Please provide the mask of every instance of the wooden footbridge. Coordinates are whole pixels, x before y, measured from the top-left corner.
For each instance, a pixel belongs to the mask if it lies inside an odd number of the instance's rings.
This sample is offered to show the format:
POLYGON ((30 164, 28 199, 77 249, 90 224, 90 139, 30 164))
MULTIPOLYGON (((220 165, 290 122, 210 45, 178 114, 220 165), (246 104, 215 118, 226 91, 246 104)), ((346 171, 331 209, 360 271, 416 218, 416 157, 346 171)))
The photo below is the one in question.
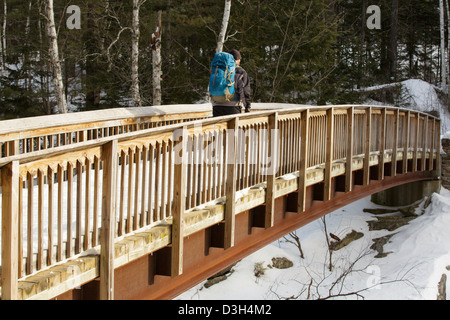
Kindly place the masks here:
POLYGON ((210 106, 171 106, 156 108, 118 109, 5 121, 0 122, 1 168, 1 299, 170 299, 262 247, 342 206, 374 193, 399 185, 438 177, 440 168, 440 120, 430 115, 410 110, 375 106, 342 106, 308 107, 292 105, 269 106, 262 104, 253 113, 212 119, 210 106))

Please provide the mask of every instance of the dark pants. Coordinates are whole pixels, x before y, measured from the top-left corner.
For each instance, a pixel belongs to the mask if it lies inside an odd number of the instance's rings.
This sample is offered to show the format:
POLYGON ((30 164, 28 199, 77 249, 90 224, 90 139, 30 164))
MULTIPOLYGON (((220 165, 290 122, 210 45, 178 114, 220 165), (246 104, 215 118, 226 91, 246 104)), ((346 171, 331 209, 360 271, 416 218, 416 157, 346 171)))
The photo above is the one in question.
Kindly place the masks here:
POLYGON ((213 109, 213 117, 218 117, 236 114, 240 114, 242 109, 241 108, 240 106, 214 106, 213 109))

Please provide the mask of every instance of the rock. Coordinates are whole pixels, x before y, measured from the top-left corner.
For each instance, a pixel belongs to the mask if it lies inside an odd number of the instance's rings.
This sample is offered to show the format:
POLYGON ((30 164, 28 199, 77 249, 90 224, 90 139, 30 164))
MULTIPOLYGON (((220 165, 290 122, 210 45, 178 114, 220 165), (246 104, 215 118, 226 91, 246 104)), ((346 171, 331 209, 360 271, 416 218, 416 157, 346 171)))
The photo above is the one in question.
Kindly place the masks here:
POLYGON ((357 240, 363 237, 364 235, 363 233, 352 230, 352 232, 351 232, 345 236, 346 237, 339 241, 334 241, 330 243, 330 250, 336 251, 346 246, 352 242, 357 240))
POLYGON ((288 259, 284 257, 280 258, 279 257, 277 258, 272 258, 272 265, 274 268, 281 269, 285 269, 290 268, 293 266, 293 262, 288 259))
POLYGON ((393 213, 397 212, 399 210, 393 209, 376 208, 372 208, 366 209, 368 208, 364 209, 363 208, 363 212, 370 213, 375 215, 379 215, 393 213))
POLYGON ((438 293, 437 300, 446 300, 446 291, 447 275, 445 274, 443 274, 440 281, 438 285, 438 293))
POLYGON ((215 277, 208 280, 204 285, 205 288, 209 288, 210 287, 227 279, 227 277, 226 275, 222 275, 222 276, 215 277))
POLYGON ((208 288, 227 279, 234 271, 233 268, 237 263, 236 263, 232 265, 218 273, 212 277, 210 277, 204 285, 205 288, 208 288))
POLYGON ((408 223, 416 218, 416 216, 410 216, 406 217, 402 216, 388 216, 384 217, 375 217, 378 219, 373 221, 368 221, 369 229, 370 231, 377 230, 381 230, 385 229, 389 231, 393 231, 403 226, 408 224, 408 223))
POLYGON ((265 269, 263 266, 264 262, 258 262, 260 263, 255 263, 254 268, 254 273, 255 277, 259 278, 260 277, 265 274, 266 267, 265 269))
POLYGON ((373 240, 374 243, 370 248, 378 252, 378 254, 374 257, 377 258, 384 258, 384 257, 393 252, 384 252, 384 245, 389 242, 389 241, 392 237, 394 234, 390 235, 388 235, 380 238, 374 239, 373 240))

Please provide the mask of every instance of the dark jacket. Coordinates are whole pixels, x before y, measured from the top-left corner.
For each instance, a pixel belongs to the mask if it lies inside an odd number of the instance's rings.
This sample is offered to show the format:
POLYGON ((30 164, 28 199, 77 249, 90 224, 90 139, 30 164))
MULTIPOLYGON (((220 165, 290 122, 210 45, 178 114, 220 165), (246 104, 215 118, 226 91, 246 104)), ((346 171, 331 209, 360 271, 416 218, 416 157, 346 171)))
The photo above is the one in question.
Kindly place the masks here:
POLYGON ((242 67, 238 66, 236 69, 236 90, 239 94, 240 101, 241 101, 244 108, 245 108, 246 112, 249 112, 251 108, 251 91, 250 80, 247 73, 242 67))
POLYGON ((246 112, 250 112, 251 106, 251 92, 250 81, 247 72, 243 68, 238 66, 236 69, 235 80, 235 88, 237 99, 233 101, 222 103, 217 103, 213 101, 213 107, 230 107, 230 113, 233 108, 233 112, 231 114, 235 113, 233 107, 238 107, 243 106, 246 112))

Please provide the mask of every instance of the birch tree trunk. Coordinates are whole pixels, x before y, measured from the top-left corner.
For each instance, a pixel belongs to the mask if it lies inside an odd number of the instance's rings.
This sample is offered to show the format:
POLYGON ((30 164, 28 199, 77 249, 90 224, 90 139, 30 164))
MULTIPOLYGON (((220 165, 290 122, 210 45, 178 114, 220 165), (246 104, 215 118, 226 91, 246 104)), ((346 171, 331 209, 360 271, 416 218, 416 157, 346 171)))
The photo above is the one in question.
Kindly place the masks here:
POLYGON ((153 78, 153 106, 160 106, 162 103, 162 89, 161 85, 162 67, 161 49, 162 43, 161 45, 162 29, 162 23, 161 19, 162 11, 158 11, 158 15, 157 24, 155 31, 152 35, 152 56, 153 78))
POLYGON ((133 0, 132 25, 132 45, 131 78, 132 78, 131 91, 133 101, 136 108, 142 106, 142 102, 140 94, 139 75, 139 43, 140 35, 139 18, 140 6, 146 1, 138 0, 133 0))
POLYGON ((54 89, 57 100, 58 112, 61 113, 67 113, 67 104, 63 81, 61 65, 59 58, 59 53, 56 28, 54 17, 53 0, 46 0, 46 14, 48 30, 49 42, 49 49, 50 61, 51 67, 53 71, 53 77, 54 89))
POLYGON ((444 0, 440 0, 440 24, 441 46, 441 75, 442 81, 441 86, 444 92, 447 93, 447 81, 446 77, 447 75, 446 68, 446 64, 445 43, 445 19, 444 4, 444 0))
MULTIPOLYGON (((216 53, 222 52, 228 27, 229 19, 230 19, 231 5, 231 0, 225 0, 225 5, 222 24, 218 39, 216 50, 216 53)), ((205 98, 206 101, 209 102, 211 101, 209 93, 209 84, 208 87, 205 98)))
POLYGON ((4 9, 3 16, 3 21, 1 33, 0 48, 0 74, 1 76, 5 75, 5 69, 6 49, 6 36, 7 16, 7 2, 8 1, 4 0, 4 6, 3 11, 4 9))
POLYGON ((227 31, 229 21, 231 9, 231 0, 226 0, 225 2, 225 6, 222 24, 218 39, 216 51, 216 53, 222 52, 225 40, 225 38, 227 31))

